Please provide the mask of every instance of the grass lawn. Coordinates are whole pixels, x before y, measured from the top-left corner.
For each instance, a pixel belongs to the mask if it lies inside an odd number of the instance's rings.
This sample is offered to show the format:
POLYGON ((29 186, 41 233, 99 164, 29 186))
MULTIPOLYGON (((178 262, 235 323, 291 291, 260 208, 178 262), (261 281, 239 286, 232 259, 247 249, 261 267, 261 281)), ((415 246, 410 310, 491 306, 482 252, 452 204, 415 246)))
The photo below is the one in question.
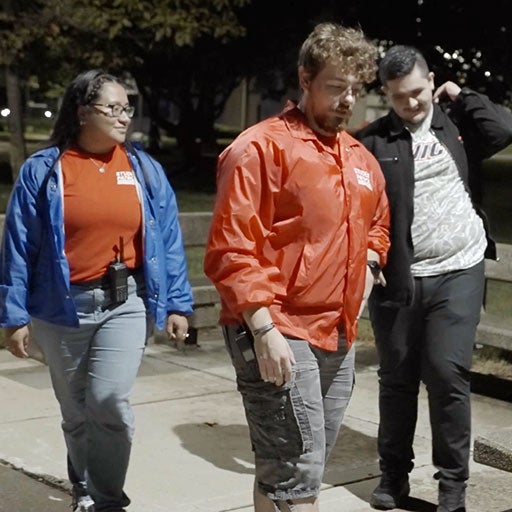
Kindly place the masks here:
POLYGON ((213 209, 215 198, 215 194, 206 192, 197 192, 195 191, 175 189, 179 211, 182 212, 211 212, 213 209))

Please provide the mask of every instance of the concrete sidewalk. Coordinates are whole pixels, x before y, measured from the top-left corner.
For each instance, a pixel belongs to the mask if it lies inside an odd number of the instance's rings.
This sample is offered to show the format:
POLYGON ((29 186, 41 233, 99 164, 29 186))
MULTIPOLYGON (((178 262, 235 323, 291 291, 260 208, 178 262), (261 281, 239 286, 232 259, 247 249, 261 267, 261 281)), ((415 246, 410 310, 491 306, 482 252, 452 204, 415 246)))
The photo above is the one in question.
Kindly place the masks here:
MULTIPOLYGON (((180 351, 167 345, 153 344, 148 346, 132 398, 136 417, 136 431, 126 490, 132 500, 129 512, 228 512, 252 510, 251 499, 253 462, 241 400, 235 387, 234 374, 221 341, 203 342, 199 348, 180 351)), ((46 367, 37 361, 15 359, 6 350, 0 350, 0 462, 0 512, 69 512, 69 498, 65 492, 66 473, 64 444, 59 424, 60 416, 46 367), (27 477, 25 473, 42 476, 43 482, 27 477), (57 487, 43 484, 52 481, 57 487)), ((379 478, 376 450, 376 437, 378 422, 376 361, 373 347, 358 345, 356 386, 337 445, 329 462, 320 499, 322 512, 358 512, 371 510, 368 499, 379 478)), ((435 470, 431 464, 429 427, 425 394, 422 392, 419 418, 415 441, 416 466, 411 475, 411 496, 405 511, 436 512, 437 482, 432 478, 435 470)), ((468 487, 467 512, 512 512, 512 474, 472 462, 472 475, 468 487)), ((512 425, 512 406, 508 403, 473 395, 473 434, 512 425)))

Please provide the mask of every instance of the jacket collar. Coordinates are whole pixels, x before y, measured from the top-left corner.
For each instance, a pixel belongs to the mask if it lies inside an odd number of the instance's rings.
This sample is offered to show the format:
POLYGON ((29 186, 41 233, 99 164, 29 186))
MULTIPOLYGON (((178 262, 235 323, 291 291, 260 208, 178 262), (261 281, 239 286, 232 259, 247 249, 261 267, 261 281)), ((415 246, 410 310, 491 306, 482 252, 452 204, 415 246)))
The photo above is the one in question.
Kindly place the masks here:
POLYGON ((434 108, 431 126, 435 129, 442 129, 444 125, 444 119, 446 115, 446 114, 441 108, 438 104, 434 103, 434 108))
POLYGON ((298 107, 296 102, 288 100, 280 115, 285 122, 292 136, 304 140, 317 140, 317 137, 315 133, 308 124, 304 114, 298 107))

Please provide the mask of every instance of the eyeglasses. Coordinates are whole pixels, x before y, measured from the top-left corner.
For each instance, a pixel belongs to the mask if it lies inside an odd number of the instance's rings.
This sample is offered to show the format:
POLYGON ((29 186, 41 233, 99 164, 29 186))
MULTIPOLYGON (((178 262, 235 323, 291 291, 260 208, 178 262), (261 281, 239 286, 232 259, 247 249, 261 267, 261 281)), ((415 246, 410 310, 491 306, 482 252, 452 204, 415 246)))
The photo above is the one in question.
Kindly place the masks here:
POLYGON ((132 105, 124 106, 117 104, 106 104, 92 103, 91 106, 101 106, 110 109, 108 113, 98 109, 97 110, 104 115, 111 117, 118 118, 125 112, 128 118, 132 118, 136 109, 132 105))

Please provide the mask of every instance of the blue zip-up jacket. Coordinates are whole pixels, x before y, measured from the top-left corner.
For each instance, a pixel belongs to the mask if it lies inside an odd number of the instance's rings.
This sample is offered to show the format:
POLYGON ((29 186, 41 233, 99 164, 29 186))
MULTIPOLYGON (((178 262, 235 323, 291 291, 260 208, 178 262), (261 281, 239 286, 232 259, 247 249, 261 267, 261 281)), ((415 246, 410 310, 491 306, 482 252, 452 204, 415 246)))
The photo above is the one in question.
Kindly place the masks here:
MULTIPOLYGON (((65 252, 65 244, 63 210, 63 186, 59 150, 55 147, 48 147, 35 153, 24 162, 13 188, 7 209, 0 253, 0 326, 7 327, 26 325, 32 316, 52 323, 69 326, 79 326, 75 303, 70 295, 70 271, 65 252)), ((158 329, 164 329, 168 313, 173 312, 189 315, 193 310, 193 299, 189 282, 175 195, 160 164, 143 151, 127 145, 126 149, 138 183, 143 209, 143 268, 146 286, 146 303, 158 329)))

